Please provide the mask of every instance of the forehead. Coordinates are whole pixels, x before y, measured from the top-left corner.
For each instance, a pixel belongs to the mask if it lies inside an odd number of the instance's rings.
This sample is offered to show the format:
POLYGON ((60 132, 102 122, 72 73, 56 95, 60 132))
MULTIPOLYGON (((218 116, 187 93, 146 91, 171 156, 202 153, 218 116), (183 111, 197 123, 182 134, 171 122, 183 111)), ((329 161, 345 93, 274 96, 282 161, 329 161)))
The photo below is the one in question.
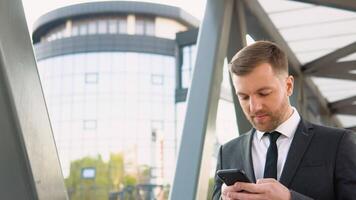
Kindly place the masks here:
POLYGON ((236 75, 233 75, 233 80, 236 91, 237 92, 244 92, 242 93, 253 92, 259 90, 263 88, 276 87, 276 83, 278 82, 278 78, 276 74, 274 72, 270 64, 268 63, 263 63, 258 65, 251 71, 251 72, 245 75, 240 76, 236 75))

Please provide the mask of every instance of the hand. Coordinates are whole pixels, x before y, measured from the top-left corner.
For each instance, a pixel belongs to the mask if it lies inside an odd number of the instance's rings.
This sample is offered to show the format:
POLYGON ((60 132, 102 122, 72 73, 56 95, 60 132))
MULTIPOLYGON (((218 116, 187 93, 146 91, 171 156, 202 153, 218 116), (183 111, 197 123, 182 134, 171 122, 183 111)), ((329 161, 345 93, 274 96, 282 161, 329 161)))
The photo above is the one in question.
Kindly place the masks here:
POLYGON ((229 197, 237 193, 238 192, 242 192, 236 188, 236 184, 231 186, 227 186, 226 184, 223 184, 221 188, 221 196, 222 200, 232 200, 235 198, 231 198, 229 197))
POLYGON ((283 185, 274 179, 259 179, 256 184, 252 183, 247 183, 237 182, 232 186, 226 187, 222 194, 223 199, 230 200, 246 200, 244 199, 253 200, 265 199, 268 200, 290 200, 291 196, 290 191, 283 185), (224 197, 224 193, 226 193, 225 195, 224 197))

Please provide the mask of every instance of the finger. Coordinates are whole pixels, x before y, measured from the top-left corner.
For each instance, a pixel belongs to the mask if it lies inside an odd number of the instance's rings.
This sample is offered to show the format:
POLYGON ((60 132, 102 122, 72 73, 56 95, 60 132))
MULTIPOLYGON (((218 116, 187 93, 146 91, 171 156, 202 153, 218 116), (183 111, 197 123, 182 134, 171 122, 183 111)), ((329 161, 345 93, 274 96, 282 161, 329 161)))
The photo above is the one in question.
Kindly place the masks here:
POLYGON ((262 193, 264 192, 264 188, 257 184, 252 183, 238 182, 234 184, 234 188, 235 187, 237 191, 245 191, 251 193, 262 193))
POLYGON ((226 194, 230 192, 234 192, 238 191, 235 187, 234 185, 230 186, 225 186, 227 185, 224 186, 223 184, 222 189, 222 194, 226 195, 226 194))
POLYGON ((263 199, 263 195, 261 194, 250 193, 244 192, 236 192, 232 193, 228 193, 228 199, 243 199, 256 200, 263 199))
POLYGON ((275 182, 278 180, 271 178, 267 178, 263 179, 258 179, 256 183, 256 184, 271 183, 275 182))

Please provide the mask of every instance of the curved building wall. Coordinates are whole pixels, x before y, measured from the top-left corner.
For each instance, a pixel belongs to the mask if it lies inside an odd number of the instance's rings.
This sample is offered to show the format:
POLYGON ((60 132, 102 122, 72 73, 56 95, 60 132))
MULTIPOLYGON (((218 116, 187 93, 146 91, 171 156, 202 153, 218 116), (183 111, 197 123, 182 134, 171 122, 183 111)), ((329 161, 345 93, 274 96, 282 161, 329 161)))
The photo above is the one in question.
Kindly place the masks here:
POLYGON ((196 20, 178 8, 148 3, 117 1, 119 2, 102 2, 81 4, 62 8, 51 12, 41 17, 35 26, 33 38, 38 67, 51 121, 64 176, 69 176, 71 162, 84 157, 101 155, 105 160, 109 159, 111 153, 123 153, 126 172, 137 171, 140 166, 145 165, 151 167, 150 182, 154 184, 169 184, 173 177, 176 159, 178 134, 177 129, 175 92, 177 79, 176 61, 177 47, 175 39, 176 33, 195 26, 196 20))
MULTIPOLYGON (((175 129, 175 101, 174 97, 175 83, 175 57, 147 53, 121 52, 96 52, 94 53, 81 53, 54 57, 38 61, 38 67, 47 103, 64 175, 68 175, 70 161, 81 158, 86 155, 95 156, 100 153, 104 158, 108 158, 110 153, 123 152, 127 155, 131 155, 127 159, 137 164, 156 165, 159 160, 163 161, 165 169, 174 169, 175 147, 176 142, 175 129), (152 145, 161 145, 159 138, 163 138, 164 154, 158 158, 152 145)), ((173 174, 164 174, 165 178, 170 179, 173 174)))
POLYGON ((117 14, 117 15, 100 16, 88 18, 70 19, 62 22, 46 32, 40 38, 40 42, 48 42, 59 39, 79 36, 108 34, 113 35, 121 34, 140 35, 144 35, 175 40, 175 33, 187 30, 187 27, 178 22, 171 19, 161 17, 143 16, 130 14, 130 15, 117 14))

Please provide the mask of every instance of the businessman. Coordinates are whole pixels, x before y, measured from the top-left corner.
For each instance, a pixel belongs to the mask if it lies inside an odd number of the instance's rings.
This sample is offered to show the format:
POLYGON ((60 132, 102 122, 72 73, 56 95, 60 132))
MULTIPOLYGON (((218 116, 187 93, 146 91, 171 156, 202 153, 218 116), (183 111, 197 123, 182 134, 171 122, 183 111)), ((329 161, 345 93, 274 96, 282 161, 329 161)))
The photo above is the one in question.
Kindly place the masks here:
POLYGON ((288 63, 286 55, 276 44, 266 41, 259 41, 244 48, 234 56, 229 66, 235 90, 244 113, 246 117, 253 126, 252 130, 228 142, 220 147, 217 164, 217 170, 235 168, 244 170, 249 178, 253 183, 236 182, 233 186, 226 186, 216 175, 213 195, 213 199, 234 200, 252 200, 256 199, 273 200, 307 200, 311 199, 330 200, 347 200, 356 199, 356 134, 346 130, 316 125, 303 120, 297 110, 290 105, 289 98, 293 92, 294 78, 288 74, 288 63))

